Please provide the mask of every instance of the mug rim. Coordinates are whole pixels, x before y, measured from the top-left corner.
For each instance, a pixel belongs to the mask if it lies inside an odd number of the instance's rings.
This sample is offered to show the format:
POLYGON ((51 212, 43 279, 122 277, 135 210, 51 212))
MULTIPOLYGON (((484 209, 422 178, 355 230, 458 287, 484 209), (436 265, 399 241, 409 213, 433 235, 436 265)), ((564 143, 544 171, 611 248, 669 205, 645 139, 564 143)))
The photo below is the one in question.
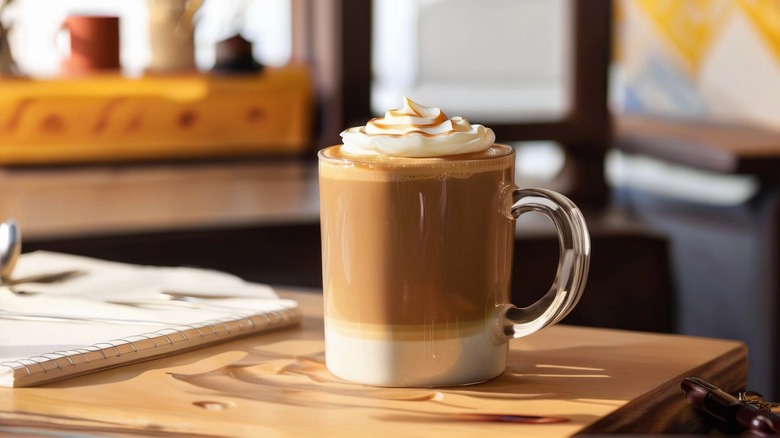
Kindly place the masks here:
POLYGON ((498 148, 501 152, 487 156, 476 156, 480 152, 474 153, 433 157, 408 157, 386 156, 353 155, 346 153, 342 153, 337 157, 327 155, 327 153, 339 148, 344 144, 339 144, 328 146, 318 150, 317 155, 320 161, 324 161, 333 164, 345 163, 362 165, 375 167, 394 166, 413 168, 428 167, 440 165, 448 166, 457 163, 461 165, 465 163, 491 161, 505 159, 514 156, 516 152, 514 147, 506 144, 495 142, 490 148, 498 148))

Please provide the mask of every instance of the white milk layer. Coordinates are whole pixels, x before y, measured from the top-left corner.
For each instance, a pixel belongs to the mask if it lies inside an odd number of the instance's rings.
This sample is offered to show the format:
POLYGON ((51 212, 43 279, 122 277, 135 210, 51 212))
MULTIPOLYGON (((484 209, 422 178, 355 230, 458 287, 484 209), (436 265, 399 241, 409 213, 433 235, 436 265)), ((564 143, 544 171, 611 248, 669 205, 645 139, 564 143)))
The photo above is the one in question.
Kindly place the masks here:
POLYGON ((487 333, 478 333, 467 337, 430 340, 400 340, 370 339, 348 336, 335 330, 329 330, 326 323, 325 339, 326 343, 326 363, 330 372, 341 379, 357 383, 389 387, 426 387, 463 385, 481 382, 492 379, 502 374, 506 366, 508 347, 507 343, 496 344, 487 333))

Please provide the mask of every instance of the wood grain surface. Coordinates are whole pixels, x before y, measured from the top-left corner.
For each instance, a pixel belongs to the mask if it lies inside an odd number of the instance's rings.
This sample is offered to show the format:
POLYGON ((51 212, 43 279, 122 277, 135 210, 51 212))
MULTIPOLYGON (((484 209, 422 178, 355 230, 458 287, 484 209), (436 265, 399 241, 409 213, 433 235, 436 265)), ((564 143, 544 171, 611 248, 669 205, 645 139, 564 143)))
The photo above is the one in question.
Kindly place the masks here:
POLYGON ((282 292, 283 296, 299 300, 305 316, 302 328, 274 332, 176 356, 102 372, 36 388, 0 389, 0 433, 66 433, 104 435, 182 436, 388 436, 569 436, 581 433, 696 432, 704 426, 682 396, 679 385, 682 378, 694 374, 732 391, 742 389, 746 380, 746 346, 733 341, 588 328, 560 325, 511 343, 510 363, 504 375, 484 384, 452 388, 388 389, 349 384, 332 377, 325 369, 320 293, 282 292), (507 417, 485 417, 480 414, 553 416, 566 421, 548 424, 522 424, 495 420, 507 417))

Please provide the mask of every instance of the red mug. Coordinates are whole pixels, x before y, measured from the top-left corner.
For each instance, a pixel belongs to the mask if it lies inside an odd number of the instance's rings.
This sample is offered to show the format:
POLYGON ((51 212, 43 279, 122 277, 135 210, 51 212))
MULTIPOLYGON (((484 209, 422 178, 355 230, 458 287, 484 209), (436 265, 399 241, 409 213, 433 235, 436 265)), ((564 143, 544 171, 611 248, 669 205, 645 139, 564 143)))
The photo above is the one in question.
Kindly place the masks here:
POLYGON ((96 71, 119 70, 120 66, 120 52, 119 17, 113 16, 73 15, 67 17, 62 28, 70 33, 70 56, 62 64, 63 72, 67 74, 80 74, 91 73, 96 71))

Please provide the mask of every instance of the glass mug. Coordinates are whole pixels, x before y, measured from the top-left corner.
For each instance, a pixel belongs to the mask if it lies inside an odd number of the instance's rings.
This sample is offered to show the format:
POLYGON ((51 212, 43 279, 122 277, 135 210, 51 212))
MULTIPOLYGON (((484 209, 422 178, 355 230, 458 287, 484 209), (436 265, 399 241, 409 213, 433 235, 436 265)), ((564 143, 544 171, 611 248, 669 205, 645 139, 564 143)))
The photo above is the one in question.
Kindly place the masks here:
POLYGON ((333 375, 348 381, 379 386, 406 387, 450 386, 477 383, 500 376, 507 365, 508 340, 531 334, 560 321, 577 303, 585 286, 590 256, 590 240, 585 222, 578 208, 564 196, 544 189, 518 189, 514 182, 515 151, 512 147, 496 144, 484 152, 435 158, 353 156, 341 152, 339 144, 322 150, 318 153, 322 239, 326 365, 333 375), (560 258, 555 281, 550 291, 530 307, 520 308, 510 304, 510 282, 516 218, 529 211, 542 212, 554 222, 560 242, 560 258))

